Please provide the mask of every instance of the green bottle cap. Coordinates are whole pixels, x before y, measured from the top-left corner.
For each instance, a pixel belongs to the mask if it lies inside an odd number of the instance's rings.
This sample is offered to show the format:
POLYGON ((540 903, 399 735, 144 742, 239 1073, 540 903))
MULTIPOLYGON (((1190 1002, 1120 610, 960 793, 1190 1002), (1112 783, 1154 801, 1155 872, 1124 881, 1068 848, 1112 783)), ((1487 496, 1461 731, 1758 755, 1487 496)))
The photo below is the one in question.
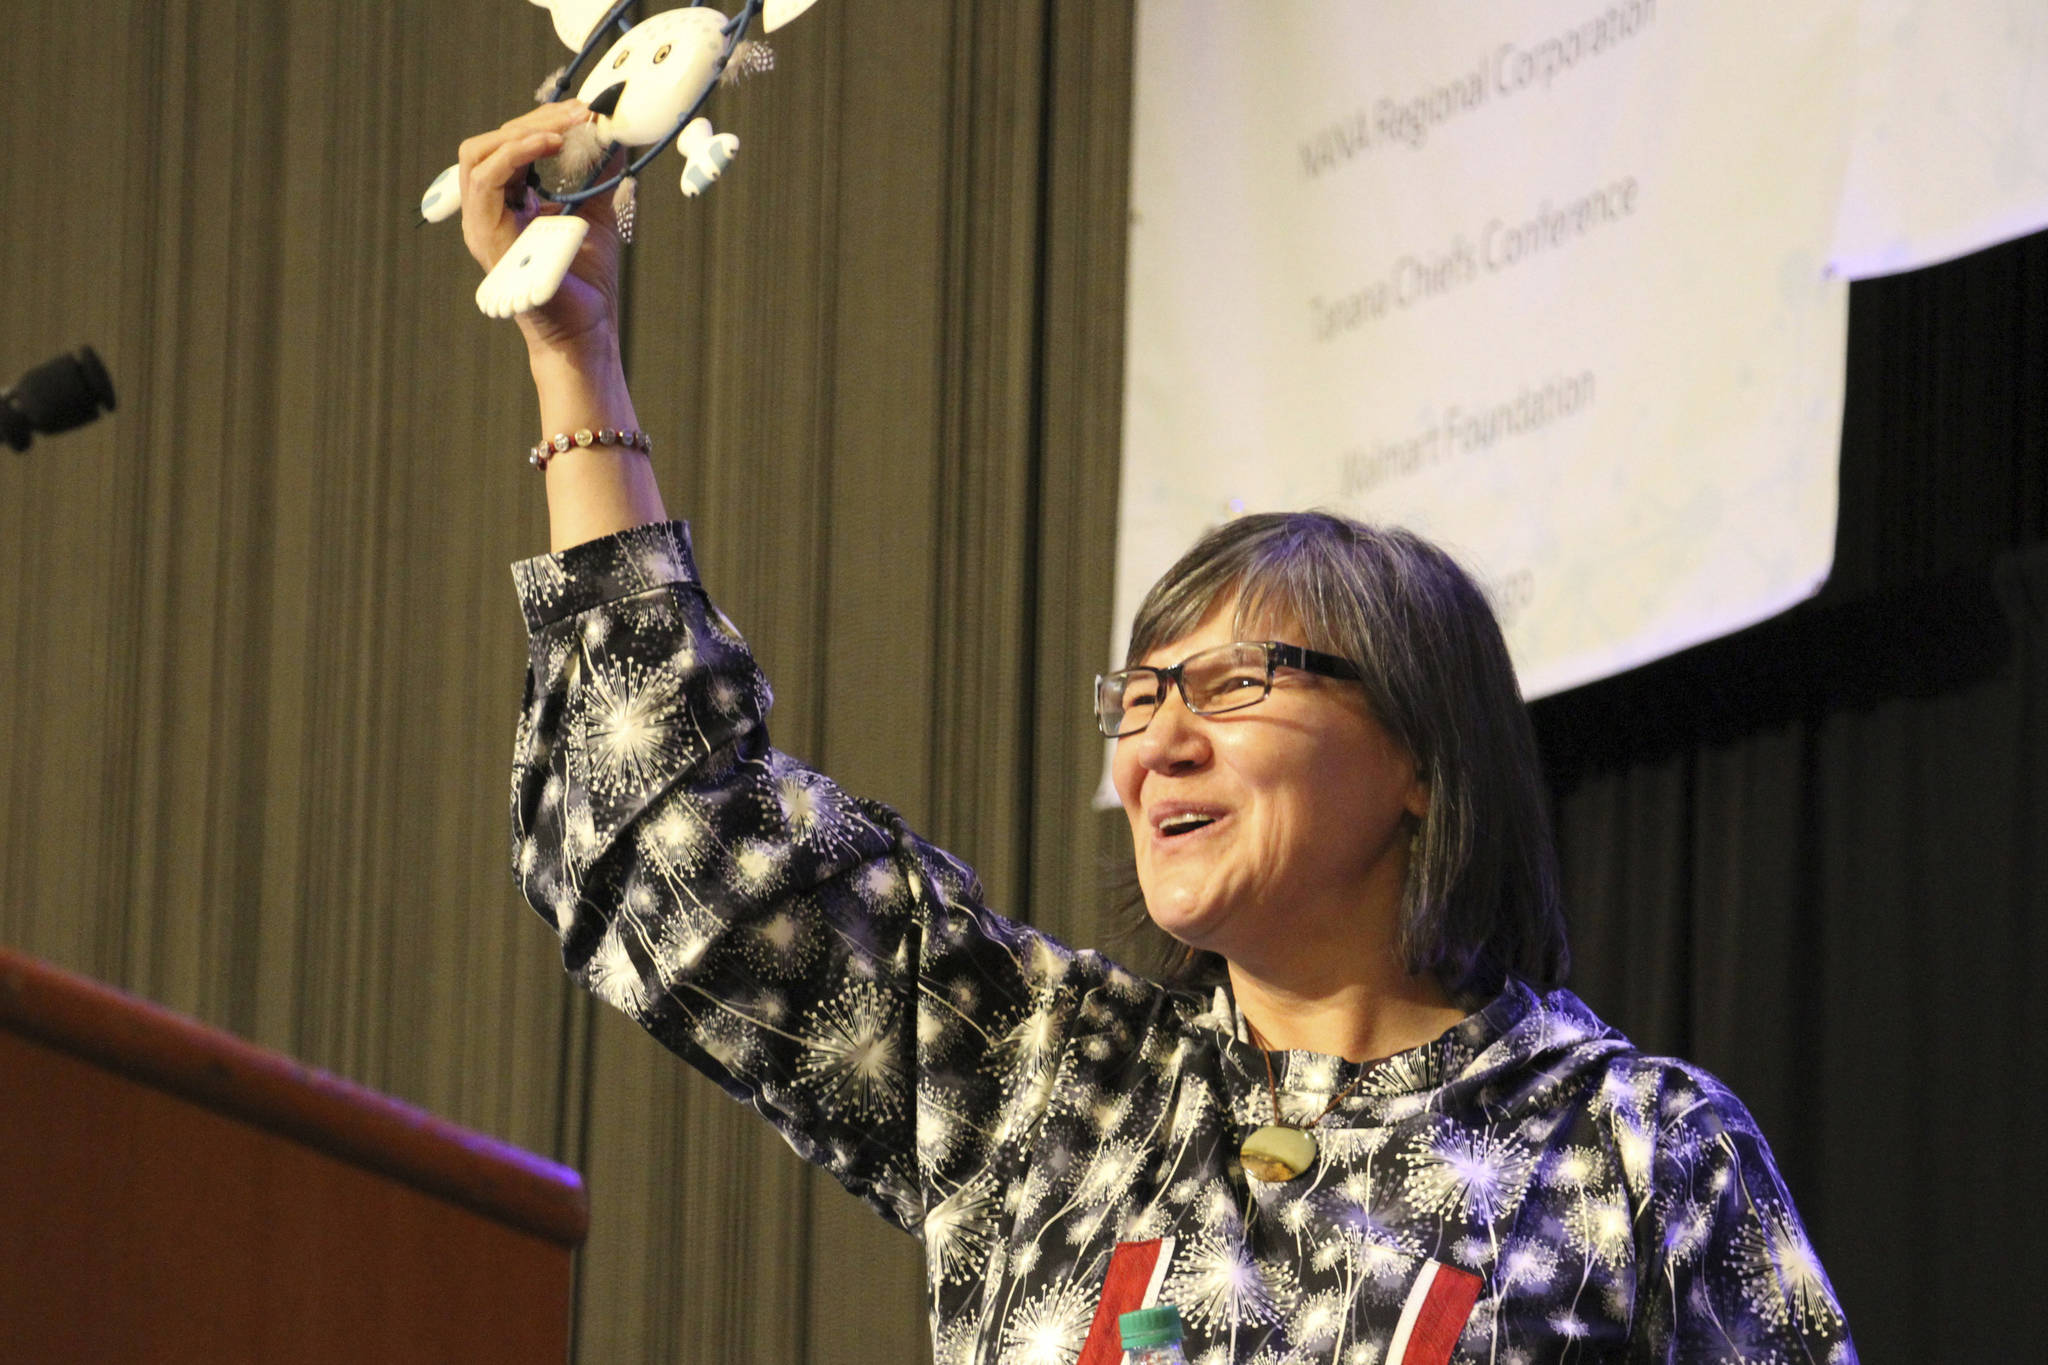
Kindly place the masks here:
POLYGON ((1182 1324, 1176 1307, 1169 1304, 1121 1314, 1119 1324, 1123 1349, 1134 1350, 1146 1347, 1178 1343, 1182 1337, 1182 1324))

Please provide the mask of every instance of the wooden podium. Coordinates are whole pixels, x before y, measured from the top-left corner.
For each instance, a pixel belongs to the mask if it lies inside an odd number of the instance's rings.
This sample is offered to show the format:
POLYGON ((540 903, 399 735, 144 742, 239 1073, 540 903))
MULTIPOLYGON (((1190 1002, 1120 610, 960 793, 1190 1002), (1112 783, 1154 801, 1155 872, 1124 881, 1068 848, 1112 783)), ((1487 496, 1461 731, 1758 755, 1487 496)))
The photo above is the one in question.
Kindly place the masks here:
POLYGON ((587 1231, 587 1200, 576 1173, 121 993, 0 948, 0 1362, 238 1363, 563 1362, 568 1354, 572 1256, 587 1231))

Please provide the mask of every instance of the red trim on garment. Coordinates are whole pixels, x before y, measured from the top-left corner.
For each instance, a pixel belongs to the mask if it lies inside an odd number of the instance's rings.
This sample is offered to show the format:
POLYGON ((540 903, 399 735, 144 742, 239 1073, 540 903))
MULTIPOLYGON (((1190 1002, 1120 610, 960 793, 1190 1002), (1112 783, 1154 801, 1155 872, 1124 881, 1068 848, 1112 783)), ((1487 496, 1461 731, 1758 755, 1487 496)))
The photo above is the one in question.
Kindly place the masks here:
POLYGON ((1480 1277, 1464 1270, 1439 1264, 1422 1306, 1413 1325, 1407 1346, 1398 1365, 1447 1365, 1472 1311, 1482 1286, 1480 1277))
POLYGON ((1076 1365, 1120 1365, 1124 1353, 1119 1323, 1122 1314, 1142 1308, 1162 1246, 1161 1240, 1139 1242, 1121 1242, 1115 1247, 1105 1279, 1101 1299, 1076 1365))

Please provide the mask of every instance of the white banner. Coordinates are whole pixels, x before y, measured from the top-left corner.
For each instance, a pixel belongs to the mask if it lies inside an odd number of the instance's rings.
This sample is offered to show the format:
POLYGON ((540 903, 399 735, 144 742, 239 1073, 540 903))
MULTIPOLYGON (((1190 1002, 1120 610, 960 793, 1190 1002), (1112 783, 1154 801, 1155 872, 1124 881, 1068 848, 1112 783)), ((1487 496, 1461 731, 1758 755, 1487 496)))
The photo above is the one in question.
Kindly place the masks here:
POLYGON ((1854 141, 1832 260, 1837 272, 1853 278, 1897 272, 1938 262, 2048 226, 2048 2, 2028 0, 1861 0, 1854 141))
MULTIPOLYGON (((1882 91, 1938 84, 1909 57, 1977 62, 2002 41, 2026 68, 1981 81, 1975 94, 2024 127, 2042 91, 2043 3, 2023 16, 1916 43, 1904 1, 1460 0, 1299 5, 1146 0, 1139 12, 1117 642, 1146 587, 1203 531, 1238 511, 1319 506, 1415 528, 1447 545, 1490 586, 1530 697, 1595 679, 1771 616, 1813 592, 1827 575, 1833 543, 1848 270, 1871 258, 1953 250, 1990 221, 1951 202, 1850 243, 1848 203, 1902 195, 1901 139, 1854 135, 1882 91)), ((2011 189, 1999 234, 2042 220, 2042 128, 2028 146, 1988 133, 1973 160, 1955 159, 1952 199, 1994 180, 2011 189)))
POLYGON ((1856 29, 1852 2, 1464 3, 1301 6, 1147 4, 1141 8, 1118 610, 1126 626, 1145 588, 1196 536, 1234 511, 1317 506, 1412 527, 1448 546, 1491 587, 1529 696, 1590 680, 1768 616, 1813 591, 1831 562, 1846 286, 1823 271, 1847 149, 1856 29))

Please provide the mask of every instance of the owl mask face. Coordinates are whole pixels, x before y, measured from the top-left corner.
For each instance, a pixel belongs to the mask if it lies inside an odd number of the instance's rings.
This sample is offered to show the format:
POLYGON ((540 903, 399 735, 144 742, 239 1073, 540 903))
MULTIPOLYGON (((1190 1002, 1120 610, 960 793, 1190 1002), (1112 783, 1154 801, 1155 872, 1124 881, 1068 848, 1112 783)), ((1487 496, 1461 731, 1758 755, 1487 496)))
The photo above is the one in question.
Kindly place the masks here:
POLYGON ((617 88, 616 103, 598 118, 596 130, 605 140, 629 147, 649 145, 671 134, 683 114, 712 86, 726 41, 723 29, 727 16, 702 6, 661 12, 643 21, 622 36, 594 67, 576 97, 602 111, 612 89, 617 88))

